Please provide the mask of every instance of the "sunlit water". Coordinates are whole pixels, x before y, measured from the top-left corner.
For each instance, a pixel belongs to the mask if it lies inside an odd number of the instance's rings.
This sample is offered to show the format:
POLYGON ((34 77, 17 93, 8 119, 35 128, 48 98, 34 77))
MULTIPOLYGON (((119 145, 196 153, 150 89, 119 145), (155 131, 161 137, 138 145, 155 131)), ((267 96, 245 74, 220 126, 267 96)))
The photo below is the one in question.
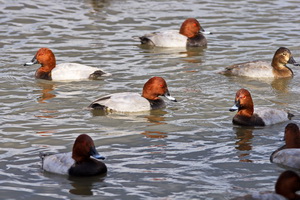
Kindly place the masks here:
POLYGON ((228 199, 257 191, 273 191, 275 182, 278 176, 284 169, 269 162, 269 156, 274 150, 282 145, 283 129, 288 122, 262 128, 243 128, 232 125, 231 120, 234 115, 227 110, 233 105, 236 91, 243 87, 250 90, 257 106, 274 107, 286 109, 295 114, 293 122, 299 123, 299 85, 300 69, 292 66, 295 76, 292 80, 262 80, 223 76, 218 74, 225 66, 235 63, 254 60, 271 60, 275 51, 281 46, 288 47, 294 55, 295 60, 300 61, 299 32, 300 34, 299 1, 237 1, 209 1, 200 3, 196 0, 188 1, 113 1, 80 0, 52 1, 23 0, 21 1, 0 1, 0 48, 1 55, 0 82, 1 114, 0 137, 0 199, 228 199), (167 109, 135 114, 116 114, 104 115, 93 113, 86 109, 90 102, 104 94, 125 91, 141 92, 144 83, 152 76, 161 76, 166 79, 171 95, 177 98, 178 103, 166 101, 167 109), (47 173, 41 170, 40 152, 66 152, 71 151, 74 140, 81 133, 88 133, 94 140, 98 151, 108 158, 104 161, 108 167, 108 176, 81 179, 47 173), (39 47, 47 47, 53 49, 58 62, 77 62, 98 67, 114 75, 98 81, 64 82, 56 82, 36 80, 33 75, 38 66, 24 67, 23 63, 30 61, 39 47), (204 29, 215 34, 207 36, 208 47, 204 49, 166 48, 146 48, 139 46, 137 42, 132 40, 132 36, 141 35, 155 30, 178 29, 184 19, 190 17, 198 18, 204 29))

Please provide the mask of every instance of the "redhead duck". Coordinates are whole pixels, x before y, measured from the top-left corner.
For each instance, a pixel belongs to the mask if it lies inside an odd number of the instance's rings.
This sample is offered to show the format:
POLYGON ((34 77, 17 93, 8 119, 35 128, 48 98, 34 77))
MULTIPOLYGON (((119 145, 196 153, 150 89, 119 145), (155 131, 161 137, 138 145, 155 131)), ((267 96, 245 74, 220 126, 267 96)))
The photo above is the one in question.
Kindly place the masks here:
POLYGON ((106 73, 101 70, 97 68, 75 63, 64 63, 56 65, 56 61, 55 57, 53 53, 50 49, 46 48, 40 48, 34 57, 31 62, 23 64, 26 66, 30 66, 36 64, 41 64, 41 67, 36 71, 35 76, 36 78, 57 81, 70 81, 88 79, 97 79, 102 76, 108 76, 111 74, 106 73))
POLYGON ((248 62, 237 64, 235 64, 225 68, 225 71, 220 72, 221 74, 228 75, 244 76, 249 77, 254 77, 258 78, 261 77, 278 78, 291 77, 293 76, 293 72, 290 68, 285 65, 288 64, 292 64, 296 66, 300 66, 296 62, 292 56, 292 54, 289 49, 284 47, 280 47, 275 53, 271 64, 267 62, 263 61, 258 61, 248 62))
POLYGON ((271 193, 267 192, 263 193, 257 193, 243 197, 234 198, 233 200, 298 200, 300 199, 300 195, 296 193, 296 192, 300 190, 300 178, 298 174, 290 170, 289 170, 282 172, 280 176, 278 178, 275 185, 275 193, 271 193))
POLYGON ((254 107, 251 95, 249 91, 245 89, 241 89, 237 91, 235 99, 235 104, 230 110, 230 111, 234 111, 238 110, 238 113, 234 116, 233 121, 232 119, 233 124, 245 126, 262 126, 269 125, 289 120, 293 115, 285 111, 276 109, 269 108, 265 108, 255 109, 254 111, 254 107))
POLYGON ((284 145, 275 151, 274 151, 270 157, 270 161, 274 163, 293 168, 300 169, 300 133, 299 128, 296 124, 292 123, 290 123, 286 126, 285 130, 285 134, 284 137, 285 141, 285 145, 284 145))
POLYGON ((107 168, 105 164, 97 159, 106 159, 96 151, 94 143, 91 137, 85 134, 82 134, 77 137, 73 146, 72 152, 68 153, 62 153, 50 155, 42 155, 42 168, 46 171, 50 172, 64 175, 79 176, 90 176, 104 174, 107 172, 107 168), (91 155, 94 158, 90 158, 91 155))
POLYGON ((205 46, 207 45, 207 41, 203 34, 212 34, 209 32, 205 32, 198 21, 194 18, 188 18, 183 22, 179 31, 178 33, 178 30, 171 30, 159 32, 150 33, 140 37, 135 37, 133 38, 139 40, 142 44, 151 45, 149 46, 168 47, 200 47, 205 46))
POLYGON ((130 92, 118 93, 107 95, 100 98, 90 104, 89 108, 95 109, 99 109, 107 111, 130 112, 137 112, 148 111, 154 109, 159 109, 165 107, 165 103, 159 96, 164 96, 170 100, 176 102, 176 99, 170 96, 166 82, 163 78, 159 77, 151 77, 144 85, 142 95, 135 93, 130 92))

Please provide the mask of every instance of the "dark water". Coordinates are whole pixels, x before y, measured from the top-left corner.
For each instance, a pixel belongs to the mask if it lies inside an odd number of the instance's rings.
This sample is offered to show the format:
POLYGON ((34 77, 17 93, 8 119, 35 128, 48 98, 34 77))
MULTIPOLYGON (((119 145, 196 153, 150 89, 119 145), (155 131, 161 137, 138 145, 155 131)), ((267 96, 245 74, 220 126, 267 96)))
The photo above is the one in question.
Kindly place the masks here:
POLYGON ((272 151, 281 146, 284 127, 288 122, 262 128, 244 128, 233 126, 231 120, 234 114, 227 111, 233 104, 235 92, 242 87, 249 89, 256 105, 286 109, 295 114, 293 121, 299 124, 299 86, 300 68, 292 67, 296 77, 290 80, 262 80, 233 77, 225 77, 216 73, 228 65, 235 63, 254 60, 271 60, 275 51, 281 46, 288 47, 294 55, 295 60, 300 61, 299 36, 300 32, 299 1, 233 1, 132 1, 98 1, 94 0, 38 1, 22 1, 0 1, 0 66, 1 99, 0 150, 0 194, 2 199, 216 199, 228 199, 257 191, 272 191, 277 177, 284 169, 270 163, 269 158, 272 151), (84 108, 92 101, 104 94, 125 91, 141 92, 144 83, 152 76, 161 76, 166 79, 172 96, 177 97, 178 103, 167 102, 167 109, 130 115, 114 114, 105 116, 92 113, 84 108), (66 152, 71 151, 74 139, 81 133, 88 133, 94 140, 98 151, 107 157, 106 163, 109 171, 107 176, 80 179, 46 173, 41 170, 39 152, 66 152), (47 47, 53 50, 58 62, 76 62, 101 68, 114 75, 103 80, 74 82, 55 82, 36 80, 33 75, 38 66, 25 67, 21 64, 30 61, 39 47, 47 47), (183 20, 189 17, 196 17, 205 29, 215 34, 207 36, 209 45, 206 49, 164 48, 143 48, 130 38, 136 35, 141 35, 155 30, 178 29, 183 20))

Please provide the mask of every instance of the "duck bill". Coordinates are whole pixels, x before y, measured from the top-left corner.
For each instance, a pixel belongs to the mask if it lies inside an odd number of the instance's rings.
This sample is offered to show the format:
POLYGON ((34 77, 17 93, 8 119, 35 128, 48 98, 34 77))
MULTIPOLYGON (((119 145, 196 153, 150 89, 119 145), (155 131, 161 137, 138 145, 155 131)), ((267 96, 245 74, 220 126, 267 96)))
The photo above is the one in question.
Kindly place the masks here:
POLYGON ((96 159, 104 160, 105 158, 105 157, 99 154, 95 148, 96 147, 91 147, 90 150, 90 156, 91 156, 96 159))
POLYGON ((25 63, 24 66, 30 66, 36 64, 38 64, 38 62, 36 58, 36 56, 34 56, 32 60, 30 61, 32 62, 25 63))
POLYGON ((234 111, 237 111, 238 109, 239 108, 235 105, 234 105, 228 110, 232 112, 234 111))
POLYGON ((162 96, 164 96, 171 101, 177 102, 177 100, 173 97, 171 96, 168 90, 167 90, 165 94, 162 96))
POLYGON ((207 35, 212 34, 214 34, 208 31, 206 31, 202 28, 201 27, 200 33, 207 35))
POLYGON ((300 64, 296 62, 292 56, 291 56, 288 62, 288 64, 293 64, 295 66, 300 66, 300 64))
POLYGON ((239 101, 235 101, 235 104, 228 110, 232 112, 234 111, 237 111, 238 110, 240 106, 240 102, 239 101))

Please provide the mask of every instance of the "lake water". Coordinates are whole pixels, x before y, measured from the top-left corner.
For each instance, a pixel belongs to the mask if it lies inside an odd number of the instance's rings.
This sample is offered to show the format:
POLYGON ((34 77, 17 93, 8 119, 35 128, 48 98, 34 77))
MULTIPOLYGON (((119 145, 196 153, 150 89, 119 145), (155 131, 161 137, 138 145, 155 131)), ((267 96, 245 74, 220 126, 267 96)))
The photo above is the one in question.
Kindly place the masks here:
POLYGON ((300 3, 295 0, 244 0, 220 0, 199 2, 195 0, 168 1, 160 0, 151 1, 139 0, 72 0, 58 1, 28 0, 12 1, 0 0, 0 50, 1 54, 0 67, 0 109, 0 193, 1 199, 159 199, 213 199, 218 200, 229 199, 257 191, 273 191, 276 179, 284 169, 269 162, 269 155, 282 144, 283 132, 287 122, 261 128, 244 128, 232 125, 231 120, 235 113, 227 111, 233 104, 236 91, 241 88, 247 88, 252 94, 255 105, 286 109, 296 115, 292 121, 299 124, 300 68, 291 66, 295 74, 293 79, 274 80, 227 77, 216 73, 230 64, 254 60, 271 60, 275 51, 282 46, 290 48, 296 61, 300 62, 300 17, 300 3), (75 178, 42 172, 39 154, 43 152, 70 152, 75 138, 81 133, 87 133, 93 138, 98 151, 107 158, 105 162, 109 172, 105 177, 75 178), (141 92, 144 83, 152 76, 163 76, 166 80, 171 94, 178 102, 166 101, 167 108, 150 112, 135 114, 118 114, 102 115, 85 109, 95 99, 105 94, 126 91, 141 92), (30 61, 40 47, 48 47, 55 53, 57 62, 76 62, 100 68, 114 75, 99 81, 57 82, 37 80, 33 76, 38 66, 24 67, 24 63, 30 61), (208 48, 172 48, 143 48, 131 37, 158 30, 177 29, 187 17, 196 17, 204 29, 215 34, 207 36, 208 48))

